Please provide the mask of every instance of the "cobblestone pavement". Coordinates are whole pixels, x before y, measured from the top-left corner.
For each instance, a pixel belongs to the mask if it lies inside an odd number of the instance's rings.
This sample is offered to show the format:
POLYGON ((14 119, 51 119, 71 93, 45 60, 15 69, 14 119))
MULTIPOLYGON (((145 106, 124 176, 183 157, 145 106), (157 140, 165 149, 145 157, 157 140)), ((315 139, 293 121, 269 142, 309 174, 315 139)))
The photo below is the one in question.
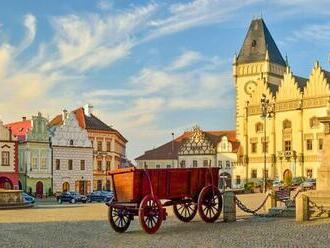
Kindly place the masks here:
MULTIPOLYGON (((15 210, 6 210, 0 211, 0 247, 131 247, 260 247, 329 247, 330 241, 330 220, 321 220, 300 224, 295 223, 294 219, 276 218, 262 218, 247 216, 238 211, 239 220, 234 223, 223 223, 220 218, 218 222, 211 224, 203 223, 198 216, 190 223, 183 223, 177 220, 169 209, 169 217, 162 225, 159 231, 153 235, 146 234, 139 225, 138 219, 134 220, 126 233, 118 234, 111 229, 107 221, 107 207, 103 204, 78 204, 74 205, 68 204, 59 205, 55 204, 42 204, 33 209, 15 210)), ((240 196, 241 200, 245 202, 248 207, 256 207, 263 200, 263 195, 259 194, 240 196)))

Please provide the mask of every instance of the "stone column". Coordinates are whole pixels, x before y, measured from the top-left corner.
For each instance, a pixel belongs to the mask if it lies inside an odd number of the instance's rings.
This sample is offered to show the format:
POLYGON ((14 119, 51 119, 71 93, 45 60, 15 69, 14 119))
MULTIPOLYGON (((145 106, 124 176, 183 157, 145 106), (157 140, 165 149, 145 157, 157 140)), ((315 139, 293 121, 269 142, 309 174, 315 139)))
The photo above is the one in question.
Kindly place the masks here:
POLYGON ((266 201, 265 205, 264 206, 264 210, 267 211, 272 208, 276 207, 277 205, 276 206, 275 191, 273 190, 269 191, 267 191, 266 194, 270 194, 270 195, 266 201))
POLYGON ((296 199, 296 221, 299 222, 307 221, 309 219, 308 214, 308 197, 302 193, 298 195, 296 199))
POLYGON ((224 222, 232 222, 236 221, 236 210, 235 195, 233 192, 229 191, 225 191, 223 195, 224 197, 224 212, 223 214, 224 222))

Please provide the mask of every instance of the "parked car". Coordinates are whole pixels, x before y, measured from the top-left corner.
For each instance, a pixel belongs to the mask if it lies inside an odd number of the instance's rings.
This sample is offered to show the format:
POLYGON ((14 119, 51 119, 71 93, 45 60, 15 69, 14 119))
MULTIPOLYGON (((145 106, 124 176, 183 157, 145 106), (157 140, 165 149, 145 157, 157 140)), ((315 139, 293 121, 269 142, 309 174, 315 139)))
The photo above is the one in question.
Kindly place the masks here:
POLYGON ((300 186, 305 189, 315 189, 316 187, 316 179, 311 178, 307 178, 300 186))
POLYGON ((86 203, 87 199, 87 197, 83 195, 80 195, 80 193, 71 191, 69 192, 64 192, 59 196, 58 196, 57 200, 59 204, 63 203, 64 202, 74 203, 79 202, 86 203))
POLYGON ((282 182, 278 180, 274 180, 272 185, 274 189, 275 188, 280 188, 284 185, 283 184, 282 182))
POLYGON ((28 204, 34 204, 35 202, 35 198, 28 194, 24 192, 22 194, 23 203, 28 204))
POLYGON ((93 201, 100 202, 106 202, 110 201, 113 197, 113 192, 111 191, 95 191, 93 192, 87 196, 87 201, 90 202, 95 202, 93 201))

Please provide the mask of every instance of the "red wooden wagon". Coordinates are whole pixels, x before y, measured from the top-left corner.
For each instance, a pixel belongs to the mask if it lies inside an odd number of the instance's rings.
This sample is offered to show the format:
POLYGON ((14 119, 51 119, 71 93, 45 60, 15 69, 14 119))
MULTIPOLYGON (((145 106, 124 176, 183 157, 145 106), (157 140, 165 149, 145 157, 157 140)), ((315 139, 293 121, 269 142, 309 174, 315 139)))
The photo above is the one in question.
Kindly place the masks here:
POLYGON ((109 207, 108 215, 110 224, 116 232, 125 232, 134 218, 134 216, 139 216, 141 227, 148 233, 155 233, 159 228, 163 220, 165 220, 167 215, 165 206, 173 206, 174 213, 178 219, 184 222, 188 222, 192 220, 198 211, 201 218, 206 222, 213 222, 217 220, 221 213, 222 207, 222 197, 218 187, 218 179, 219 168, 182 168, 160 169, 146 169, 127 168, 115 170, 108 173, 112 178, 114 193, 114 200, 107 204, 109 207))

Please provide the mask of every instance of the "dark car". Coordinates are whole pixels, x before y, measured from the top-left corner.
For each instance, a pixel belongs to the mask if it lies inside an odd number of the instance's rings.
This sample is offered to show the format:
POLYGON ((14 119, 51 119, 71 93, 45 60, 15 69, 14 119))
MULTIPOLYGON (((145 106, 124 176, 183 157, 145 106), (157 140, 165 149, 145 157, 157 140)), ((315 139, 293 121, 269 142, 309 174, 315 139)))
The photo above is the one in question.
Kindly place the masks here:
POLYGON ((107 202, 111 200, 113 196, 113 192, 109 191, 95 191, 90 194, 89 194, 87 198, 89 203, 94 201, 99 202, 107 202))
POLYGON ((22 194, 23 203, 28 204, 34 204, 35 202, 35 198, 28 194, 24 192, 22 194))
POLYGON ((80 193, 70 191, 72 192, 64 192, 60 195, 58 196, 57 200, 60 204, 64 202, 74 203, 79 202, 86 203, 87 199, 87 197, 83 195, 80 195, 80 193))

